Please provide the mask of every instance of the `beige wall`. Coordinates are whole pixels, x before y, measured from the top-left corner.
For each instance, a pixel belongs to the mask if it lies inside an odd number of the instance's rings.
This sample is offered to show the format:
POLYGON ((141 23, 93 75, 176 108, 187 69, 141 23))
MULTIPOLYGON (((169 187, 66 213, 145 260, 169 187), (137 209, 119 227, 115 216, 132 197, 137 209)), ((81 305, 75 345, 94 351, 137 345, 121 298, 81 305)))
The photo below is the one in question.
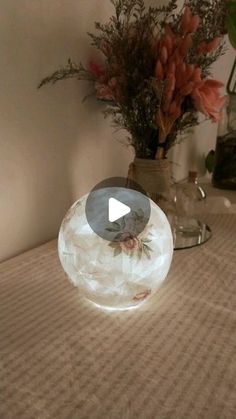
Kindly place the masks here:
POLYGON ((35 89, 40 80, 65 62, 68 57, 85 61, 92 56, 86 31, 93 29, 94 19, 102 19, 109 15, 111 8, 108 0, 2 0, 1 5, 0 30, 1 55, 0 76, 1 89, 0 102, 0 235, 0 261, 5 259, 57 236, 59 226, 68 207, 79 197, 86 193, 102 178, 117 175, 125 175, 131 152, 116 140, 122 134, 114 134, 107 121, 104 121, 100 111, 104 106, 93 99, 82 105, 81 100, 87 92, 87 86, 71 80, 52 87, 47 87, 41 90, 35 89))
MULTIPOLYGON (((56 236, 62 219, 69 206, 104 177, 126 175, 128 165, 133 153, 118 141, 125 138, 124 133, 114 133, 108 122, 104 121, 100 111, 103 105, 91 99, 82 105, 81 99, 87 92, 87 86, 72 80, 38 91, 36 87, 40 80, 65 62, 68 57, 80 59, 84 62, 93 56, 86 32, 93 29, 94 20, 106 19, 112 10, 109 0, 2 0, 0 19, 0 46, 1 54, 0 77, 1 88, 0 103, 0 205, 0 260, 4 260, 19 253, 44 242, 56 236)), ((200 135, 198 155, 214 144, 215 134, 204 130, 204 135, 200 135)), ((228 58, 217 68, 221 79, 228 73, 228 58)), ((180 170, 186 170, 185 162, 180 170)))

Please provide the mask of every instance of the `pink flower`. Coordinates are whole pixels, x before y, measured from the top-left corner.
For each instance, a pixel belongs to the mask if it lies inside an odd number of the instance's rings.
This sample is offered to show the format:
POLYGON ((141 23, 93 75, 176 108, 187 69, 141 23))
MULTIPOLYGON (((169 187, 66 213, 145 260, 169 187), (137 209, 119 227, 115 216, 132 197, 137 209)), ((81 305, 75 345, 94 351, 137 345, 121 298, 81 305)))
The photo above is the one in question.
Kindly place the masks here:
POLYGON ((185 75, 186 71, 186 63, 183 61, 178 65, 176 73, 176 85, 179 89, 186 81, 185 75))
POLYGON ((155 73, 155 77, 156 75, 157 80, 163 80, 164 76, 164 70, 161 62, 160 61, 159 59, 156 64, 155 73))
POLYGON ((178 104, 177 101, 174 100, 171 104, 169 110, 170 116, 171 114, 175 121, 181 114, 181 104, 178 104))
POLYGON ((191 78, 193 82, 194 81, 196 83, 198 83, 202 81, 201 69, 199 67, 195 67, 191 78))
POLYGON ((182 58, 185 58, 187 55, 189 51, 192 46, 193 42, 192 40, 192 36, 193 35, 189 34, 182 39, 184 40, 181 40, 180 47, 179 45, 178 51, 182 58))
POLYGON ((186 66, 186 70, 185 75, 186 81, 190 80, 191 79, 194 72, 195 68, 193 64, 187 64, 186 66))
POLYGON ((118 97, 117 86, 117 79, 114 77, 107 81, 106 83, 97 81, 95 84, 96 94, 97 98, 103 100, 115 101, 115 98, 118 97))
POLYGON ((170 75, 171 74, 175 75, 176 69, 176 63, 174 61, 170 61, 168 65, 168 67, 167 71, 170 75))
POLYGON ((99 82, 96 82, 95 84, 96 94, 97 98, 102 100, 106 100, 113 101, 114 99, 113 91, 112 90, 110 86, 99 82))
POLYGON ((168 83, 166 88, 164 105, 163 108, 164 112, 168 112, 170 104, 173 98, 175 88, 176 84, 176 79, 174 74, 172 73, 170 73, 169 76, 168 83))
POLYGON ((166 63, 168 59, 168 51, 166 46, 163 46, 161 50, 160 56, 160 60, 162 64, 166 64, 166 63))
MULTIPOLYGON (((223 84, 213 80, 203 80, 203 76, 201 68, 193 64, 189 64, 188 60, 189 52, 193 45, 193 37, 198 28, 200 23, 200 19, 198 15, 193 16, 190 8, 186 5, 180 24, 182 35, 174 34, 169 25, 166 25, 164 33, 157 45, 158 57, 155 68, 155 76, 158 81, 164 81, 164 93, 162 99, 161 105, 157 111, 155 121, 159 131, 159 139, 162 144, 170 133, 176 121, 184 113, 184 102, 187 97, 191 98, 197 110, 203 113, 214 121, 218 121, 221 115, 220 111, 225 102, 225 98, 220 96, 219 89, 223 84)), ((220 44, 222 38, 215 38, 207 43, 200 45, 202 49, 211 52, 220 44)))
POLYGON ((89 69, 92 74, 98 79, 105 76, 105 70, 98 64, 92 61, 90 61, 89 64, 89 69))
POLYGON ((174 45, 174 40, 168 32, 168 30, 165 34, 165 36, 163 40, 163 46, 167 49, 169 56, 172 53, 174 45))
POLYGON ((201 21, 200 17, 196 15, 192 17, 192 20, 189 26, 189 32, 192 33, 196 33, 197 30, 201 22, 201 21))
POLYGON ((220 44, 222 39, 219 37, 214 38, 211 42, 210 41, 207 45, 207 49, 208 53, 210 53, 217 49, 218 48, 220 44))
POLYGON ((180 90, 181 96, 187 96, 191 94, 194 88, 194 83, 191 81, 190 81, 182 87, 181 88, 180 90))
POLYGON ((108 85, 111 89, 115 89, 117 86, 117 78, 113 77, 108 81, 108 85))
POLYGON ((207 43, 204 41, 203 41, 198 45, 197 50, 198 54, 201 55, 207 53, 207 43))
POLYGON ((180 26, 181 30, 184 35, 188 33, 196 33, 197 30, 201 22, 201 21, 200 17, 196 15, 194 17, 189 6, 186 6, 183 14, 181 19, 180 26))
POLYGON ((223 87, 223 83, 213 80, 204 80, 195 87, 191 95, 196 109, 205 115, 210 118, 215 122, 219 121, 221 117, 221 110, 224 105, 226 100, 225 95, 224 97, 220 96, 219 88, 223 87))
POLYGON ((207 43, 204 41, 199 44, 198 48, 198 52, 200 55, 203 54, 211 53, 215 51, 219 46, 221 42, 221 38, 220 37, 216 37, 211 41, 207 43))
POLYGON ((128 253, 139 249, 140 245, 139 239, 138 238, 131 235, 127 233, 124 233, 128 235, 127 236, 124 240, 120 242, 120 246, 123 251, 128 252, 128 253))
POLYGON ((192 14, 190 9, 187 5, 184 10, 184 12, 181 19, 180 26, 182 33, 185 34, 189 32, 189 26, 191 22, 192 14))

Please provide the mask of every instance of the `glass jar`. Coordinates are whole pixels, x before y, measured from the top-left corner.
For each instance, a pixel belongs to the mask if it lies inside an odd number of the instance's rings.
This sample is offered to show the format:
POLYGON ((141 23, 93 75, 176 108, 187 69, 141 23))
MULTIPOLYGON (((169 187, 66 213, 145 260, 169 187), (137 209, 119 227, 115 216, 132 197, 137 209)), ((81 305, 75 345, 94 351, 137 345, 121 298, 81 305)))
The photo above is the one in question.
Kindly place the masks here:
POLYGON ((196 171, 189 171, 188 179, 178 183, 175 187, 176 191, 175 198, 175 211, 178 218, 178 229, 184 234, 199 234, 199 227, 198 222, 196 225, 196 220, 203 211, 204 213, 204 208, 206 201, 206 193, 198 183, 198 176, 196 171))
POLYGON ((232 92, 229 96, 228 104, 224 109, 222 118, 219 123, 217 141, 216 145, 215 164, 212 181, 213 185, 218 188, 225 189, 236 189, 236 94, 232 92))
POLYGON ((205 243, 211 236, 211 230, 202 220, 204 212, 205 214, 206 198, 206 193, 198 183, 197 171, 190 171, 187 179, 175 184, 175 213, 169 220, 171 224, 173 236, 174 237, 175 249, 182 249, 196 246, 205 243))

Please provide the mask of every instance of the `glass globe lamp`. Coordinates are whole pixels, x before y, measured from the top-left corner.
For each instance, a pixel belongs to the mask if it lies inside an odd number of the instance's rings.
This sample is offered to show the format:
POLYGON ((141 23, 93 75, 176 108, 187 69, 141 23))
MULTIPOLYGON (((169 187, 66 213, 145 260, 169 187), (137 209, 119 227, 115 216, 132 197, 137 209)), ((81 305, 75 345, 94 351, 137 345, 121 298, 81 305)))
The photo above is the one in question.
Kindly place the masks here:
MULTIPOLYGON (((62 223, 59 234, 58 245, 59 257, 63 268, 72 284, 76 287, 81 295, 99 307, 112 310, 123 310, 137 308, 153 294, 160 286, 166 277, 170 268, 173 254, 173 240, 170 225, 165 215, 159 207, 151 200, 151 216, 144 230, 137 236, 126 231, 119 235, 120 240, 110 242, 96 235, 87 221, 85 208, 87 195, 77 201, 69 210, 62 223)), ((122 219, 114 224, 114 228, 124 227, 122 219)))

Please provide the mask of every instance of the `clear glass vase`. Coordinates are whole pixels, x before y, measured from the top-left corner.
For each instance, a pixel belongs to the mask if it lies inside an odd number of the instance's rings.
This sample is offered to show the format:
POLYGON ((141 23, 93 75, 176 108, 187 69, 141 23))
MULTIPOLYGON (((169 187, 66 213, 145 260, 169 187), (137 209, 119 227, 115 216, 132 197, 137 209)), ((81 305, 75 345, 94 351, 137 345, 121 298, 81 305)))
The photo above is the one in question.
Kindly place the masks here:
POLYGON ((175 195, 174 201, 175 205, 174 215, 170 218, 175 245, 175 249, 179 249, 191 247, 202 244, 210 238, 211 234, 210 228, 202 221, 202 216, 205 212, 206 200, 206 193, 198 183, 197 171, 190 171, 187 179, 174 185, 175 195))
MULTIPOLYGON (((203 212, 206 201, 206 193, 198 183, 197 171, 190 171, 186 180, 180 182, 175 185, 175 211, 176 215, 185 219, 186 221, 186 225, 189 225, 189 229, 191 232, 191 224, 190 220, 194 218, 203 212)), ((193 226, 193 232, 196 230, 193 226)))
POLYGON ((190 234, 199 234, 199 227, 196 223, 196 219, 204 210, 206 199, 206 193, 198 183, 197 171, 190 171, 187 180, 180 182, 175 185, 175 213, 178 218, 179 224, 179 228, 183 233, 190 234))
POLYGON ((196 172, 190 172, 187 181, 174 184, 171 173, 171 163, 166 159, 154 160, 138 159, 136 158, 130 167, 128 178, 129 178, 140 184, 150 198, 163 210, 169 221, 172 230, 174 245, 175 249, 188 248, 204 243, 211 236, 210 229, 201 220, 201 214, 204 210, 206 194, 199 185, 196 172))

